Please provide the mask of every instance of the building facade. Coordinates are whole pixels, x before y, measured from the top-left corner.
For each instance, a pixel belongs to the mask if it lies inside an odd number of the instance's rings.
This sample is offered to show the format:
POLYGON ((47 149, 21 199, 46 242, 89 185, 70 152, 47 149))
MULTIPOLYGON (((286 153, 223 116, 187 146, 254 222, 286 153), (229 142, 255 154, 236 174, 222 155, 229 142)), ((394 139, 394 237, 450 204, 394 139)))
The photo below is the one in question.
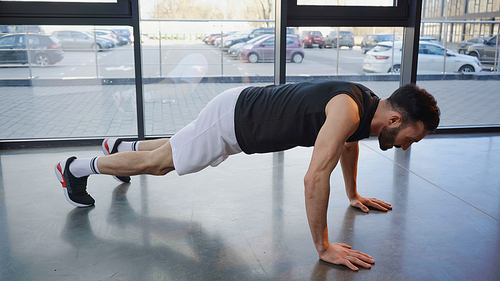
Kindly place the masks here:
POLYGON ((499 31, 499 23, 492 23, 492 21, 500 21, 500 0, 424 0, 422 8, 422 25, 421 32, 422 36, 431 36, 441 41, 444 39, 449 42, 458 42, 469 38, 482 36, 489 37, 496 35, 499 31))

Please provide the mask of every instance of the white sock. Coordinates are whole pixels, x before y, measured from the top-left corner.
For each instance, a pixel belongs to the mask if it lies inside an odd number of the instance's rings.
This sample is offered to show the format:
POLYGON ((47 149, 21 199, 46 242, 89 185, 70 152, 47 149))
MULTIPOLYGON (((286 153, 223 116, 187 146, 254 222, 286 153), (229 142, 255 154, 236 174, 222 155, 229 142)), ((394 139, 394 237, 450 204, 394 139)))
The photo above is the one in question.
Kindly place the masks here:
POLYGON ((94 157, 92 158, 76 159, 70 164, 69 169, 72 174, 77 178, 87 176, 93 174, 100 174, 99 170, 97 166, 97 159, 100 157, 94 157))
POLYGON ((120 143, 117 148, 118 152, 129 151, 138 151, 138 145, 139 141, 128 142, 124 141, 120 143))

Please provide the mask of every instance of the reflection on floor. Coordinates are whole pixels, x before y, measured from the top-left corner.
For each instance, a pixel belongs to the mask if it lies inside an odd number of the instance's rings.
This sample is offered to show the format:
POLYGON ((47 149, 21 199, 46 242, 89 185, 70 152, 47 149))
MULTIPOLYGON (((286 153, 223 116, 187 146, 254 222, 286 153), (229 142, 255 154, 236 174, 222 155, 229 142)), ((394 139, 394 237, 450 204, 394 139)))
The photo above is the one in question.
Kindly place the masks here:
POLYGON ((100 154, 100 147, 86 147, 0 151, 0 280, 284 280, 500 280, 500 136, 430 137, 417 144, 408 153, 397 150, 381 152, 375 139, 361 141, 358 174, 358 190, 361 195, 379 198, 393 204, 394 210, 387 213, 375 211, 365 214, 350 207, 344 193, 341 171, 338 167, 331 177, 331 197, 328 216, 330 241, 343 242, 373 256, 377 263, 370 269, 353 272, 342 266, 335 266, 319 261, 310 237, 304 208, 303 179, 313 149, 300 148, 281 153, 249 156, 241 154, 231 157, 217 168, 209 168, 197 174, 180 177, 173 173, 162 177, 135 176, 130 184, 120 185, 109 176, 94 176, 89 178, 89 191, 96 200, 95 208, 77 209, 68 204, 53 172, 53 164, 69 156, 88 157, 100 154))

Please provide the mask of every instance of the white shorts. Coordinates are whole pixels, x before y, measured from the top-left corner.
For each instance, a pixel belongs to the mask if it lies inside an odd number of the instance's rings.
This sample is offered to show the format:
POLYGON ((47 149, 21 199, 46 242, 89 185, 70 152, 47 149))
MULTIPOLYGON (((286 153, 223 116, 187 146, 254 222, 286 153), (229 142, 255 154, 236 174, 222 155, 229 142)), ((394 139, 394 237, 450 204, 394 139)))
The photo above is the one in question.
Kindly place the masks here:
POLYGON ((224 91, 209 102, 199 114, 198 118, 179 131, 169 140, 172 148, 173 162, 176 172, 181 175, 197 172, 205 168, 209 165, 215 167, 227 159, 229 155, 236 154, 242 151, 237 142, 234 127, 234 111, 237 100, 242 90, 249 86, 243 86, 224 91))

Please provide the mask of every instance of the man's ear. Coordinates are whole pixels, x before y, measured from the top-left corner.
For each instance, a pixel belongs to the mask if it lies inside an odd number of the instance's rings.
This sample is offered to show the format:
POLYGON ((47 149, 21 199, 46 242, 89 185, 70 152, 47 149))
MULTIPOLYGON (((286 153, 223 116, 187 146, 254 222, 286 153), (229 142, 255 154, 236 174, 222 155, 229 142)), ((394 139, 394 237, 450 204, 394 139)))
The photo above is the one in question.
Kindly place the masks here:
POLYGON ((394 128, 399 127, 402 123, 402 118, 401 114, 397 112, 393 112, 390 116, 389 121, 388 128, 394 128))

